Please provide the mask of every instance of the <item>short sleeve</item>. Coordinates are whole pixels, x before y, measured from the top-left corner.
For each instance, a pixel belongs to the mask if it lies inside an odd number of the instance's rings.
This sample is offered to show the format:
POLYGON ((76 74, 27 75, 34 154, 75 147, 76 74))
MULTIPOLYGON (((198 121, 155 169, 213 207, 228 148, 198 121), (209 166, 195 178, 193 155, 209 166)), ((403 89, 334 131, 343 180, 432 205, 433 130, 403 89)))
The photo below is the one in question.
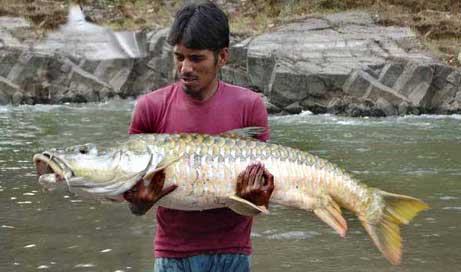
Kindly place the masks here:
POLYGON ((144 133, 148 132, 147 111, 146 106, 147 108, 145 97, 141 96, 138 100, 132 113, 131 120, 128 130, 128 134, 137 134, 144 133))
POLYGON ((250 126, 253 126, 262 127, 266 128, 265 132, 257 136, 258 139, 262 141, 266 141, 269 139, 270 135, 268 123, 268 115, 266 107, 261 97, 258 95, 254 101, 252 113, 251 119, 250 117, 251 122, 250 126))

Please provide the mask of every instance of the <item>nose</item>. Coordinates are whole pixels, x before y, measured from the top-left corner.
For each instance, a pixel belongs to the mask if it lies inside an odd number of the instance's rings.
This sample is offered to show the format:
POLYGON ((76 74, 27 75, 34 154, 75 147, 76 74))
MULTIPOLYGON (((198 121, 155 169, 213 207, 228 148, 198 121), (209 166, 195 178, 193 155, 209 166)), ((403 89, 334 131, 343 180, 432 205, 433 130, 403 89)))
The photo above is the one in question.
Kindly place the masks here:
POLYGON ((181 75, 186 75, 184 74, 192 73, 193 71, 193 65, 191 61, 187 59, 184 59, 182 62, 180 67, 180 71, 179 71, 181 75))

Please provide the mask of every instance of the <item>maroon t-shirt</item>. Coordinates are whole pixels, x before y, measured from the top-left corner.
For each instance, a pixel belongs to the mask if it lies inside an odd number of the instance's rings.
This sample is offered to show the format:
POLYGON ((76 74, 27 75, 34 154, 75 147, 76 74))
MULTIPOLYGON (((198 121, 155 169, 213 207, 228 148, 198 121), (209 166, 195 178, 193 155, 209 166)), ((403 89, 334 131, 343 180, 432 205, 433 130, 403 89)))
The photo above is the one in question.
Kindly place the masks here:
MULTIPOLYGON (((205 101, 198 101, 185 94, 180 84, 176 83, 142 96, 138 100, 134 111, 129 129, 129 134, 146 133, 196 133, 217 134, 233 129, 254 126, 264 127, 268 128, 267 113, 264 103, 259 95, 247 89, 228 84, 220 81, 218 89, 214 95, 205 101)), ((216 209, 201 211, 183 211, 159 207, 157 211, 157 228, 155 236, 154 249, 155 257, 186 257, 200 254, 215 253, 234 253, 251 254, 251 241, 250 237, 252 218, 239 215, 227 208, 216 209)), ((269 136, 269 129, 257 138, 265 142, 269 136)))

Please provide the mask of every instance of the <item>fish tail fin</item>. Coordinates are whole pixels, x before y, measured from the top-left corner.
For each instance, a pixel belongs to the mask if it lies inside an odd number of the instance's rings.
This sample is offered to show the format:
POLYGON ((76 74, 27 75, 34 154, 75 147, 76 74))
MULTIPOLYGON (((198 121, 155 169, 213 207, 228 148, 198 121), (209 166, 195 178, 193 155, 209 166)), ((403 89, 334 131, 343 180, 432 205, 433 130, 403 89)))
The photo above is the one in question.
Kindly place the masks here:
POLYGON ((400 263, 402 251, 402 244, 399 225, 403 224, 407 224, 421 211, 429 209, 429 205, 418 199, 408 196, 389 193, 383 191, 379 191, 384 200, 385 204, 383 208, 382 215, 378 222, 374 223, 369 222, 366 217, 360 216, 359 217, 364 227, 372 239, 374 243, 382 253, 392 264, 396 265, 400 263))

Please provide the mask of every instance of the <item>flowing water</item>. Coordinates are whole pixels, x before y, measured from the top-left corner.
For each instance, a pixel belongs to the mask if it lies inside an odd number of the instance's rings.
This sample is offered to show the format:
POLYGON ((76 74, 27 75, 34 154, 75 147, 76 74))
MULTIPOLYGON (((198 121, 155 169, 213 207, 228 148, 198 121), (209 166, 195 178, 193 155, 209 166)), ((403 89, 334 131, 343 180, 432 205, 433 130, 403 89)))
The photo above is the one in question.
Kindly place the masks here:
MULTIPOLYGON (((272 141, 306 150, 336 163, 367 184, 392 192, 411 195, 423 199, 433 208, 421 214, 407 226, 403 226, 404 248, 403 263, 399 266, 392 266, 378 252, 355 217, 345 214, 350 226, 346 238, 342 238, 309 212, 273 205, 269 216, 257 216, 252 234, 254 243, 253 267, 255 271, 461 271, 461 116, 416 116, 380 118, 352 118, 323 115, 301 115, 270 118, 272 141)), ((35 170, 31 160, 33 154, 49 148, 85 143, 111 141, 125 136, 134 102, 124 101, 113 101, 108 103, 79 105, 0 107, 0 271, 153 271, 152 244, 155 222, 152 211, 142 218, 131 215, 126 204, 108 204, 85 201, 76 196, 56 192, 44 193, 36 181, 35 170)))

